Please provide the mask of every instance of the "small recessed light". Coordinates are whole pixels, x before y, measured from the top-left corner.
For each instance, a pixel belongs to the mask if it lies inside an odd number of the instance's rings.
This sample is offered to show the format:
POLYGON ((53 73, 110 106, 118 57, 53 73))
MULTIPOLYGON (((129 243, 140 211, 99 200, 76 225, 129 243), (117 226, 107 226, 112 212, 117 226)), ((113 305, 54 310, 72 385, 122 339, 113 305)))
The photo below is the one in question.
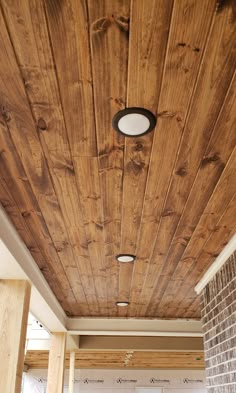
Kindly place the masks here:
POLYGON ((118 112, 113 118, 112 123, 113 128, 117 131, 126 136, 131 137, 140 136, 148 133, 153 130, 156 124, 156 118, 153 113, 148 110, 143 108, 131 107, 132 108, 127 108, 118 112))
POLYGON ((136 258, 136 256, 131 254, 120 254, 116 256, 117 261, 122 263, 126 263, 133 262, 136 258))
POLYGON ((120 301, 116 302, 116 305, 120 307, 124 307, 129 305, 129 302, 125 301, 120 301))

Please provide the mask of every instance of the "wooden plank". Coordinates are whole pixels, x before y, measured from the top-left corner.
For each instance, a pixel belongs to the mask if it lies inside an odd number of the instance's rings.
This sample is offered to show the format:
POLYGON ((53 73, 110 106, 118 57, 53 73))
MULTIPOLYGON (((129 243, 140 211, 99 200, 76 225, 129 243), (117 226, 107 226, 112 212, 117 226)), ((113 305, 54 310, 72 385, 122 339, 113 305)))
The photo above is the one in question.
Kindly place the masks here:
POLYGON ((69 376, 69 393, 74 393, 74 380, 75 364, 75 351, 71 351, 70 354, 70 359, 69 376))
POLYGON ((216 121, 221 108, 223 104, 235 70, 235 36, 236 32, 234 26, 231 22, 232 11, 230 7, 216 14, 212 28, 208 40, 191 106, 188 115, 184 128, 182 142, 179 149, 178 155, 170 185, 167 198, 162 210, 159 228, 146 280, 147 284, 141 295, 145 306, 140 309, 141 315, 152 315, 156 307, 156 303, 152 303, 149 308, 148 304, 151 300, 156 288, 156 279, 165 266, 165 260, 170 244, 196 176, 198 169, 206 151, 216 121))
POLYGON ((88 19, 86 1, 63 0, 59 2, 52 0, 47 0, 45 3, 46 7, 47 19, 51 39, 53 55, 56 65, 58 81, 64 114, 72 155, 74 157, 90 156, 95 157, 97 153, 93 98, 90 51, 88 28, 88 19))
MULTIPOLYGON (((75 175, 71 158, 60 100, 54 66, 44 13, 44 8, 42 2, 24 2, 24 6, 18 4, 17 12, 15 12, 17 4, 9 4, 7 1, 4 5, 5 15, 14 43, 21 70, 25 83, 35 118, 38 122, 38 126, 42 132, 39 132, 43 148, 49 167, 59 202, 62 209, 67 230, 70 242, 73 246, 73 253, 79 273, 79 275, 83 282, 83 287, 90 288, 85 297, 95 306, 90 312, 96 315, 95 307, 97 303, 94 291, 94 286, 87 249, 87 240, 85 236, 83 225, 83 221, 78 203, 79 199, 75 179, 75 175), (28 36, 28 46, 24 45, 24 37, 28 36), (19 27, 19 14, 21 19, 20 28, 19 27), (41 130, 43 124, 46 129, 41 130)), ((74 314, 78 316, 78 312, 74 308, 74 314)), ((61 247, 59 244, 59 249, 61 252, 61 247)))
POLYGON ((233 184, 224 189, 220 179, 225 176, 225 184, 233 179, 232 168, 232 150, 235 143, 234 125, 235 99, 235 23, 230 2, 217 8, 211 0, 200 2, 193 0, 168 1, 160 0, 114 1, 98 0, 95 8, 92 0, 74 1, 36 0, 20 2, 3 0, 1 4, 0 56, 5 60, 1 63, 0 84, 0 182, 3 186, 0 196, 18 230, 68 315, 123 316, 171 316, 179 295, 181 307, 177 314, 197 316, 198 301, 192 291, 195 280, 193 268, 200 253, 213 235, 211 227, 226 226, 221 233, 226 242, 234 224, 229 220, 224 224, 227 208, 234 194, 233 184), (111 128, 111 118, 121 108, 138 105, 147 107, 159 115, 156 131, 142 138, 126 139, 111 128), (114 257, 119 251, 138 254, 135 264, 119 265, 114 257), (183 298, 179 290, 189 274, 192 280, 188 295, 183 298), (130 300, 130 307, 122 309, 115 307, 115 301, 130 300), (195 248, 198 240, 200 249, 195 248))
POLYGON ((236 108, 236 76, 232 82, 224 104, 219 117, 214 128, 213 132, 190 193, 166 257, 166 261, 161 273, 161 277, 160 281, 163 285, 159 285, 159 289, 155 294, 153 302, 159 306, 156 310, 160 316, 164 315, 170 303, 175 300, 182 283, 177 284, 176 280, 181 279, 184 269, 190 264, 189 256, 185 256, 186 260, 182 261, 181 258, 186 248, 190 250, 192 244, 195 251, 191 255, 198 255, 198 251, 203 243, 207 235, 209 226, 209 220, 220 218, 236 191, 235 158, 232 151, 236 145, 236 135, 234 127, 236 108), (194 235, 194 231, 197 225, 202 214, 204 214, 205 220, 205 226, 200 219, 201 227, 201 234, 198 228, 198 238, 194 235), (222 138, 222 129, 224 129, 224 134, 222 138), (207 214, 209 210, 214 214, 207 214), (210 200, 206 208, 207 201, 210 200))
MULTIPOLYGON (((214 240, 214 235, 220 228, 228 234, 228 223, 227 218, 231 219, 227 213, 227 209, 233 206, 234 200, 234 196, 236 192, 236 155, 234 151, 226 167, 208 204, 205 209, 197 226, 183 254, 180 258, 178 265, 172 277, 172 281, 170 281, 168 294, 165 295, 166 299, 162 303, 162 307, 166 307, 165 311, 167 317, 171 315, 173 308, 177 308, 179 302, 183 300, 182 291, 180 291, 186 280, 186 277, 193 267, 198 265, 199 261, 199 256, 205 244, 212 235, 214 240), (170 305, 173 300, 174 304, 170 305)), ((194 279, 192 286, 197 282, 194 279)), ((216 243, 215 247, 217 248, 218 244, 216 243)))
MULTIPOLYGON (((108 315, 109 311, 107 301, 107 275, 105 263, 104 236, 104 223, 102 201, 98 170, 98 159, 89 157, 74 157, 75 169, 78 179, 78 183, 81 206, 85 220, 84 225, 88 240, 88 246, 94 280, 95 287, 100 310, 100 315, 108 315)), ((85 291, 89 291, 91 290, 88 286, 85 291)))
POLYGON ((187 114, 199 69, 214 10, 214 4, 210 1, 204 1, 204 5, 195 1, 183 0, 174 3, 166 56, 166 60, 163 73, 161 90, 158 108, 158 121, 154 137, 148 175, 140 230, 138 240, 137 259, 132 280, 131 303, 129 310, 129 316, 136 316, 140 311, 139 304, 144 304, 149 300, 152 289, 152 285, 146 287, 145 298, 140 297, 154 244, 155 236, 159 225, 162 209, 167 194, 169 181, 172 173, 187 114))
POLYGON ((20 393, 24 362, 24 354, 26 334, 28 317, 31 287, 27 281, 13 280, 0 280, 0 344, 2 361, 0 367, 0 388, 2 392, 9 393, 20 393))
POLYGON ((187 318, 197 318, 195 317, 199 318, 199 310, 201 310, 200 306, 201 298, 202 297, 199 296, 195 297, 190 305, 185 312, 186 319, 187 318))
POLYGON ((64 387, 64 365, 65 357, 66 337, 66 333, 53 333, 51 337, 51 343, 49 355, 48 370, 47 393, 63 393, 64 387))
POLYGON ((218 223, 227 210, 228 206, 234 196, 236 192, 236 153, 235 148, 220 179, 209 202, 204 211, 193 235, 185 250, 184 254, 184 258, 188 258, 192 259, 196 254, 196 258, 197 257, 201 248, 205 243, 210 236, 216 231, 218 227, 218 223), (224 191, 227 190, 227 193, 224 191))
POLYGON ((60 261, 57 256, 54 260, 50 259, 46 251, 45 253, 43 248, 47 248, 46 242, 46 238, 44 238, 44 245, 39 240, 40 247, 35 241, 33 235, 38 224, 31 218, 32 214, 27 215, 27 220, 21 213, 12 197, 8 191, 5 183, 0 177, 0 201, 18 233, 29 250, 40 270, 44 275, 47 281, 50 282, 50 287, 58 300, 68 315, 72 314, 71 305, 78 309, 78 306, 68 282, 65 278, 66 278, 62 267, 60 261), (60 276, 62 278, 59 284, 60 276))
POLYGON ((0 177, 2 185, 0 195, 0 200, 22 238, 25 242, 36 262, 48 281, 61 304, 65 306, 65 311, 72 315, 73 309, 79 312, 78 304, 71 289, 70 285, 61 262, 56 252, 45 222, 25 172, 21 164, 19 156, 12 142, 8 128, 2 116, 0 114, 0 144, 1 148, 4 153, 0 155, 0 177), (17 202, 13 199, 16 198, 17 202), (67 303, 67 299, 70 305, 67 303))
MULTIPOLYGON (((128 82, 127 95, 127 107, 144 107, 156 114, 157 112, 167 42, 173 1, 166 2, 165 0, 152 0, 148 2, 148 7, 146 0, 140 0, 136 1, 132 1, 130 25, 129 50, 128 82)), ((143 137, 135 138, 125 138, 125 145, 124 168, 122 215, 121 240, 121 250, 123 252, 136 255, 136 251, 144 197, 153 137, 153 132, 143 137)), ((133 268, 134 264, 120 264, 119 275, 119 299, 127 300, 129 297, 133 268)), ((119 315, 125 316, 127 312, 127 308, 123 308, 119 310, 119 315)))
POLYGON ((90 32, 92 67, 96 126, 99 170, 102 197, 103 201, 104 236, 107 274, 112 278, 107 284, 107 291, 109 311, 110 315, 116 315, 117 311, 115 304, 118 295, 117 291, 118 271, 119 267, 114 257, 120 250, 121 213, 124 145, 124 137, 115 132, 112 128, 111 124, 111 120, 115 113, 126 105, 126 97, 128 50, 128 36, 129 0, 122 0, 118 2, 112 2, 108 0, 98 0, 94 8, 94 1, 88 0, 88 7, 90 32))
MULTIPOLYGON (((92 352, 84 351, 75 351, 75 368, 111 368, 115 369, 122 368, 141 368, 146 369, 155 368, 159 369, 168 368, 178 369, 179 368, 189 368, 204 369, 204 354, 202 351, 194 352, 173 352, 151 351, 110 351, 106 352, 102 351, 96 351, 92 352)), ((29 368, 47 368, 48 356, 48 351, 27 351, 25 361, 29 368)), ((65 367, 69 368, 69 352, 66 353, 65 367)))
POLYGON ((236 225, 235 227, 236 205, 236 193, 227 207, 225 213, 215 227, 211 234, 209 238, 204 245, 199 254, 197 258, 198 263, 190 266, 188 271, 185 277, 185 282, 182 286, 181 290, 181 294, 177 297, 178 307, 175 311, 174 317, 182 314, 184 315, 183 311, 189 312, 186 307, 186 303, 190 305, 194 301, 196 297, 196 293, 194 291, 194 287, 201 278, 205 272, 210 266, 226 245, 230 239, 235 233, 236 225))
MULTIPOLYGON (((54 66, 48 68, 47 58, 48 52, 45 54, 41 47, 35 52, 33 34, 28 34, 27 25, 32 28, 29 12, 26 1, 23 8, 19 5, 18 11, 21 18, 17 19, 17 23, 13 23, 18 14, 9 8, 7 1, 4 5, 4 15, 8 22, 8 27, 16 42, 14 48, 17 52, 18 57, 22 60, 21 71, 25 71, 23 76, 28 83, 27 93, 35 104, 33 107, 34 119, 31 113, 20 74, 2 16, 1 17, 1 56, 7 58, 2 68, 0 84, 2 103, 4 113, 13 142, 17 149, 27 176, 37 200, 41 211, 46 220, 49 232, 53 240, 54 245, 63 264, 75 296, 80 306, 81 314, 88 314, 87 301, 80 279, 78 264, 74 254, 65 224, 65 219, 71 220, 69 228, 74 228, 75 217, 80 210, 70 203, 70 198, 64 198, 64 193, 68 195, 72 171, 67 157, 68 149, 64 146, 67 142, 62 132, 58 132, 61 118, 59 113, 55 124, 50 123, 51 117, 58 109, 47 110, 50 99, 57 98, 55 88, 53 91, 53 74, 54 66), (48 128, 55 127, 57 138, 54 143, 58 149, 64 150, 65 154, 60 160, 57 155, 52 164, 52 155, 48 156, 46 151, 47 162, 44 155, 46 148, 42 149, 37 131, 44 142, 48 134, 48 128), (26 36, 29 44, 23 46, 27 52, 20 51, 18 46, 20 38, 23 44, 26 36), (45 67, 43 80, 38 63, 38 55, 41 54, 40 60, 45 67), (61 177, 53 177, 52 168, 61 172, 61 177), (30 78, 35 72, 36 77, 34 78, 35 86, 30 82, 30 78), (49 84, 44 90, 42 86, 47 82, 49 84), (51 176, 55 179, 55 184, 52 183, 51 176), (69 204, 69 210, 65 209, 67 205, 65 201, 69 204), (62 206, 64 210, 64 216, 61 210, 62 206), (34 69, 34 61, 37 61, 34 69), (18 29, 19 23, 22 28, 18 29), (70 215, 68 213, 71 206, 70 215), (48 167, 51 169, 49 174, 48 167)), ((42 25, 34 21, 34 28, 41 26, 38 37, 44 39, 46 33, 41 9, 42 25)), ((81 259, 86 252, 86 241, 82 238, 83 246, 79 241, 75 241, 76 247, 81 244, 81 259)), ((76 193, 71 196, 76 199, 76 193)), ((35 17, 39 16, 35 11, 35 17)))
MULTIPOLYGON (((90 313, 96 315, 98 311, 102 315, 107 315, 106 269, 104 265, 103 212, 99 186, 98 164, 96 159, 97 153, 93 102, 92 79, 91 75, 90 54, 86 2, 64 1, 60 3, 53 1, 46 1, 47 18, 54 59, 57 66, 57 74, 66 125, 75 175, 76 185, 79 192, 74 201, 79 200, 82 215, 81 219, 75 216, 77 222, 83 223, 89 259, 81 262, 81 276, 85 283, 84 285, 90 308, 90 313), (89 281, 85 281, 86 274, 90 277, 89 281), (64 51, 62 51, 61 41, 63 44, 64 51), (91 212, 96 214, 91 218, 91 212), (80 128, 78 133, 78 124, 80 128)), ((81 236, 74 240, 75 245, 80 239, 81 236)), ((72 195, 76 193, 72 189, 72 195)))

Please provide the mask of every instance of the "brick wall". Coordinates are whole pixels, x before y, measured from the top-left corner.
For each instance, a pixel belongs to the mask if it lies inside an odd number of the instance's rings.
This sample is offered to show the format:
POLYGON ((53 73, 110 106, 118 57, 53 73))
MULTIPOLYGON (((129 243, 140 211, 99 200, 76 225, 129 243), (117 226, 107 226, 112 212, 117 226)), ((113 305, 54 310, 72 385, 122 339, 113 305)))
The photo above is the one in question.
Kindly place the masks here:
POLYGON ((208 393, 236 393, 236 251, 228 260, 221 269, 209 283, 202 292, 202 316, 204 339, 206 370, 208 393))

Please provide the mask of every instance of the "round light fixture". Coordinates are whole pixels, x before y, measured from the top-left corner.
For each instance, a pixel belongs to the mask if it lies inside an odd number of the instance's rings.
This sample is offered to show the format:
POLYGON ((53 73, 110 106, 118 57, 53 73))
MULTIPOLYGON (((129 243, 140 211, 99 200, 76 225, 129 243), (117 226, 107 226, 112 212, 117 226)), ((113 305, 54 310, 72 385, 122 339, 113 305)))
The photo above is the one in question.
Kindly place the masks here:
POLYGON ((131 254, 118 254, 116 257, 117 261, 122 263, 126 263, 133 262, 136 258, 136 256, 131 254))
POLYGON ((134 137, 143 135, 153 130, 156 124, 156 118, 153 113, 148 110, 143 108, 131 107, 132 108, 127 108, 120 111, 113 117, 112 124, 113 128, 117 131, 126 136, 130 137, 134 137))
POLYGON ((120 307, 125 307, 129 305, 129 302, 125 301, 120 301, 116 302, 116 305, 120 307))

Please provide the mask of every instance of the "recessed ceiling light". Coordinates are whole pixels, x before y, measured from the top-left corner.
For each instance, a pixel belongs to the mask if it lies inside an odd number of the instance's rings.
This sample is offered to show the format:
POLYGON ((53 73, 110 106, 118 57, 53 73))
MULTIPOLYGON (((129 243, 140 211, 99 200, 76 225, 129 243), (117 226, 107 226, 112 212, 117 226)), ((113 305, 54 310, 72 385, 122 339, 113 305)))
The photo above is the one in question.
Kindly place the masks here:
POLYGON ((116 305, 120 307, 124 307, 129 305, 129 302, 125 301, 120 301, 116 302, 116 305))
POLYGON ((120 254, 116 256, 117 261, 122 263, 126 263, 133 262, 136 258, 136 256, 131 254, 120 254))
POLYGON ((113 128, 117 131, 126 136, 131 137, 140 136, 145 134, 153 130, 156 124, 156 119, 152 112, 148 110, 143 108, 131 107, 132 108, 127 108, 118 112, 113 118, 112 123, 113 128))

